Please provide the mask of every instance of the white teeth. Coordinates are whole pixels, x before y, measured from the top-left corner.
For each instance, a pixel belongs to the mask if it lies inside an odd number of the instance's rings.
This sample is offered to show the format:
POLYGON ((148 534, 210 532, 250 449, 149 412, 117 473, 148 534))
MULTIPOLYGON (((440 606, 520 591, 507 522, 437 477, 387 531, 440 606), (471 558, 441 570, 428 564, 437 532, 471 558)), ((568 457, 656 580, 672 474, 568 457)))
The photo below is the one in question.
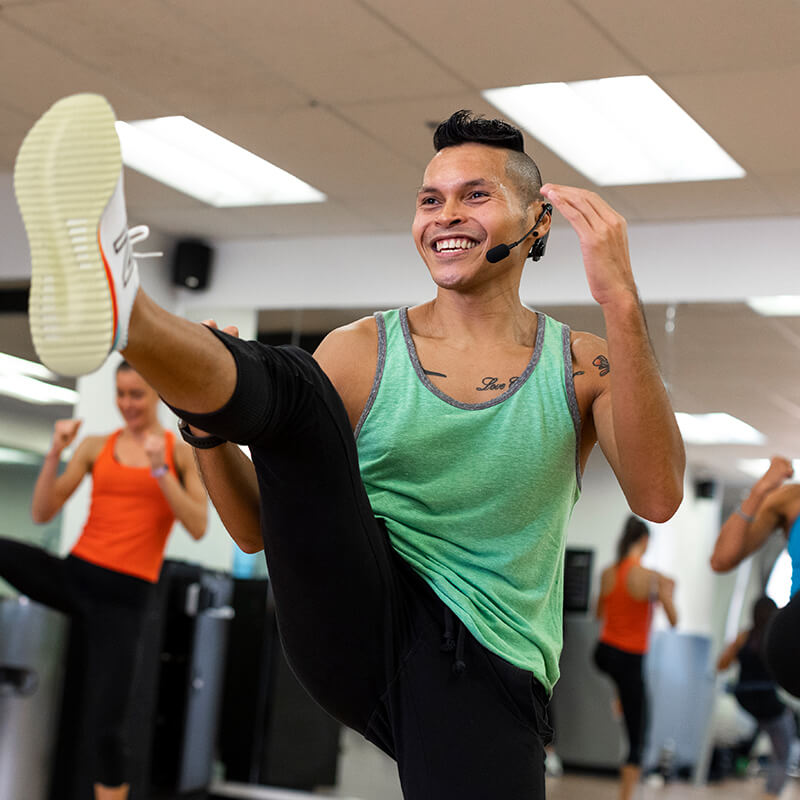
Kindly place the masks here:
POLYGON ((462 238, 451 238, 453 239, 441 240, 434 243, 434 250, 437 252, 464 250, 472 249, 478 243, 470 239, 462 238))

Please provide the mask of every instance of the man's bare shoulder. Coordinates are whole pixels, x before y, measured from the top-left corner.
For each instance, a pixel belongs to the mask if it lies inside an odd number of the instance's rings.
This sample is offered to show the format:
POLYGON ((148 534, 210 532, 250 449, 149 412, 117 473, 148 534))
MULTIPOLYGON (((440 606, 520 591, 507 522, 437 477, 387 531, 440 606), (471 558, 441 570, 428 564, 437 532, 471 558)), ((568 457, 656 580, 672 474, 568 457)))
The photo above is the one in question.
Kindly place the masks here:
POLYGON ((378 332, 377 323, 374 317, 366 317, 331 331, 325 338, 314 353, 314 357, 335 387, 343 401, 353 424, 358 420, 371 391, 378 362, 378 332))
POLYGON ((606 340, 592 333, 584 331, 570 331, 570 340, 573 363, 576 369, 583 369, 594 366, 596 370, 600 369, 593 362, 597 359, 604 358, 607 363, 608 348, 606 340))
POLYGON ((370 316, 337 328, 330 332, 323 340, 315 352, 314 357, 327 374, 329 365, 333 365, 337 369, 343 367, 354 367, 360 372, 359 365, 363 358, 373 357, 377 362, 378 332, 377 324, 374 317, 370 316))

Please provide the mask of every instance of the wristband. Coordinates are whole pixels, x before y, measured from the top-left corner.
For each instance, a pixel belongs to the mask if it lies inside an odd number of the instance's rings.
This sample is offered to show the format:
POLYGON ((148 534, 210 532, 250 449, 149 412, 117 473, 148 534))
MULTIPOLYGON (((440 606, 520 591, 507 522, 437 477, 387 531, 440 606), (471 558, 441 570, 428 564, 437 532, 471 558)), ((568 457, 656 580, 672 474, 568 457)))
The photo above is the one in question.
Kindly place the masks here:
POLYGON ((753 515, 746 514, 742 509, 741 504, 734 512, 742 518, 748 523, 752 523, 754 519, 753 515))
POLYGON ((162 477, 169 472, 169 467, 165 464, 163 464, 158 467, 151 469, 151 476, 157 479, 162 477))
POLYGON ((183 420, 179 421, 178 429, 183 439, 191 446, 198 449, 210 449, 226 443, 226 440, 221 437, 215 435, 199 436, 193 435, 189 429, 189 423, 183 420))

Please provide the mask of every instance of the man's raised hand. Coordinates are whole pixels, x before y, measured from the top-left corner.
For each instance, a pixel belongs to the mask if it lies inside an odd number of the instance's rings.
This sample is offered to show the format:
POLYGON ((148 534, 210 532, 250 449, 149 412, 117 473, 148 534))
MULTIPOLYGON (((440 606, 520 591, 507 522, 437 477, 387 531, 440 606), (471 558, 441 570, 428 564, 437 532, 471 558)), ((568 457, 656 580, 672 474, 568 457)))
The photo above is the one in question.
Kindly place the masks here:
POLYGON ((541 193, 564 217, 578 234, 589 287, 593 298, 602 305, 638 297, 631 267, 628 243, 626 220, 595 193, 579 188, 547 183, 542 187, 541 193))

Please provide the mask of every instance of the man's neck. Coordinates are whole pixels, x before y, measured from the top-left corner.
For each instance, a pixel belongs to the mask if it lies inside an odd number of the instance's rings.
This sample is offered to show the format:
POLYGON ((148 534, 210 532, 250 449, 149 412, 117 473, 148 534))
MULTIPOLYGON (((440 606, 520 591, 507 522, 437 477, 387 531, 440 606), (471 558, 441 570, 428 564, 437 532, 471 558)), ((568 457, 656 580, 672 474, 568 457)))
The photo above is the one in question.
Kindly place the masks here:
POLYGON ((498 292, 492 295, 483 294, 478 296, 439 288, 435 299, 412 310, 409 315, 413 327, 420 335, 446 339, 452 344, 472 347, 502 344, 530 344, 536 325, 536 316, 521 303, 517 292, 498 292))

